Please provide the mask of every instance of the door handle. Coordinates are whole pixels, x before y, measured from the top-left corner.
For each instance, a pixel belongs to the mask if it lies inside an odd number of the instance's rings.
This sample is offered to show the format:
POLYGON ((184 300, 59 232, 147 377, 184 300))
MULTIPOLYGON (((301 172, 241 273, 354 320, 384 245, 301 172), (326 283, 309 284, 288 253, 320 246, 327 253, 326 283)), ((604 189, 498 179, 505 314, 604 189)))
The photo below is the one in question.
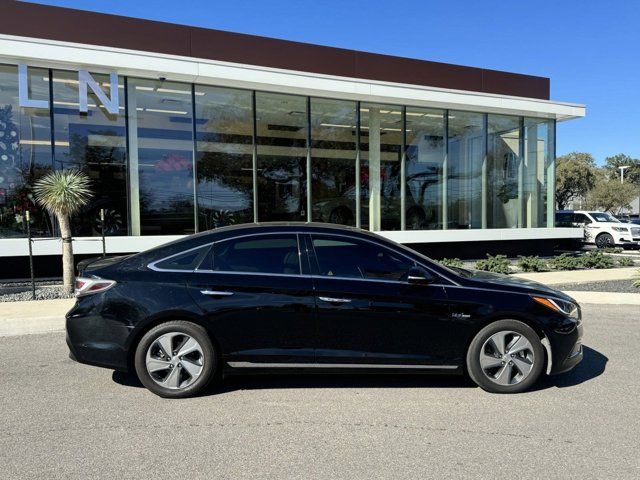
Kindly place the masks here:
POLYGON ((337 304, 344 303, 348 303, 352 301, 350 299, 340 298, 326 297, 320 296, 319 299, 325 302, 337 304))
POLYGON ((230 296, 235 294, 233 292, 223 291, 203 290, 199 291, 204 295, 213 296, 230 296))

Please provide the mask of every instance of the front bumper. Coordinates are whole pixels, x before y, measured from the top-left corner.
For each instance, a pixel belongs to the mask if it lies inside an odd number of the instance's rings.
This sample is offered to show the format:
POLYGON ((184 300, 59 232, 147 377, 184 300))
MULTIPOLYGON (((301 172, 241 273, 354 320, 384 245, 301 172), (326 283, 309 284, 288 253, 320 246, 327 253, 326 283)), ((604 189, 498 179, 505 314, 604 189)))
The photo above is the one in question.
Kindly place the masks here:
POLYGON ((551 374, 556 374, 566 372, 572 369, 582 361, 584 354, 582 345, 583 327, 581 322, 569 333, 555 334, 552 344, 552 352, 553 358, 551 374))

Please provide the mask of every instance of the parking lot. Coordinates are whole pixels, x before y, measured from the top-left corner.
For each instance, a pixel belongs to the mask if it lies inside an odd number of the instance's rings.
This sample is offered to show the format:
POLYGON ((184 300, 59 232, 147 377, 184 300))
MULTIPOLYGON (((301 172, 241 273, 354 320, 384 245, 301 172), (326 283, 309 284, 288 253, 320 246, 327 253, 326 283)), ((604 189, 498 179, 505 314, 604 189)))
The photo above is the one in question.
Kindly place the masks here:
POLYGON ((166 401, 149 393, 130 377, 72 362, 68 357, 63 332, 0 338, 0 478, 15 478, 291 478, 640 478, 640 359, 636 348, 640 343, 640 306, 585 305, 585 360, 571 373, 545 379, 535 391, 512 396, 487 394, 461 378, 430 376, 298 376, 234 378, 200 398, 166 401))

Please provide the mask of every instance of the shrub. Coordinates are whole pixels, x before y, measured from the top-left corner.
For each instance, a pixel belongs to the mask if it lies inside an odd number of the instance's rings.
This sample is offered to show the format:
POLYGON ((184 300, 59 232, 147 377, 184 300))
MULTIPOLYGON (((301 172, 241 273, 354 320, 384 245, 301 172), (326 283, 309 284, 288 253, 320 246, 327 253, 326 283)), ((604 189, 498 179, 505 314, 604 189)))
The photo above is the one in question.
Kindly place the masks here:
POLYGON ((540 260, 538 256, 520 256, 517 265, 525 272, 536 272, 545 271, 548 269, 547 265, 544 261, 540 260))
POLYGON ((444 258, 438 262, 442 264, 442 265, 450 267, 457 267, 462 268, 464 265, 462 261, 458 258, 444 258))
POLYGON ((561 254, 561 255, 553 257, 549 262, 550 267, 556 270, 574 270, 578 269, 583 268, 583 264, 580 258, 571 255, 566 253, 561 254))
POLYGON ((634 279, 633 286, 637 288, 640 288, 640 270, 638 270, 636 276, 635 274, 634 279))
POLYGON ((599 269, 610 268, 614 267, 614 259, 609 255, 603 253, 599 251, 591 251, 582 256, 582 262, 585 268, 590 268, 599 269))
POLYGON ((621 253, 625 250, 621 247, 607 247, 601 250, 601 251, 605 253, 612 253, 616 254, 621 253))
POLYGON ((624 256, 617 259, 618 263, 619 266, 624 267, 634 266, 635 264, 634 260, 632 258, 626 257, 625 257, 624 256))
POLYGON ((487 253, 487 259, 479 260, 475 265, 475 269, 497 273, 506 274, 510 273, 510 263, 505 255, 500 255, 492 256, 487 253))

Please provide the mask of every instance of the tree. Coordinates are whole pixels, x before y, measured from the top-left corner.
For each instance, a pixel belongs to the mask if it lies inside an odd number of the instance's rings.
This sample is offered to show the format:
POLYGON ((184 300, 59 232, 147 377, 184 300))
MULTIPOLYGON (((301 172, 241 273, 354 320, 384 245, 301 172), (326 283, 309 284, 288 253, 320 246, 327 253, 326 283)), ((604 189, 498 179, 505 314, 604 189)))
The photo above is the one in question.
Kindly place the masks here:
POLYGON ((618 178, 620 182, 620 171, 618 167, 623 166, 627 166, 630 167, 624 170, 624 179, 625 183, 628 182, 635 184, 636 186, 640 186, 640 159, 636 159, 622 153, 606 158, 605 161, 605 169, 618 178))
POLYGON ((619 179, 613 175, 606 175, 606 171, 599 174, 594 187, 587 195, 587 204, 589 209, 599 209, 616 213, 623 209, 630 208, 630 203, 637 195, 637 187, 629 182, 621 183, 619 179))
POLYGON ((60 229, 62 240, 63 284, 66 292, 72 293, 74 288, 74 271, 73 252, 71 232, 70 217, 89 201, 91 195, 89 176, 77 170, 61 170, 51 172, 35 182, 34 189, 36 201, 57 218, 60 229))
POLYGON ((587 153, 574 152, 556 158, 556 189, 555 198, 558 209, 562 210, 566 207, 569 201, 576 197, 586 195, 588 191, 594 187, 596 179, 595 170, 595 161, 591 155, 587 153))

